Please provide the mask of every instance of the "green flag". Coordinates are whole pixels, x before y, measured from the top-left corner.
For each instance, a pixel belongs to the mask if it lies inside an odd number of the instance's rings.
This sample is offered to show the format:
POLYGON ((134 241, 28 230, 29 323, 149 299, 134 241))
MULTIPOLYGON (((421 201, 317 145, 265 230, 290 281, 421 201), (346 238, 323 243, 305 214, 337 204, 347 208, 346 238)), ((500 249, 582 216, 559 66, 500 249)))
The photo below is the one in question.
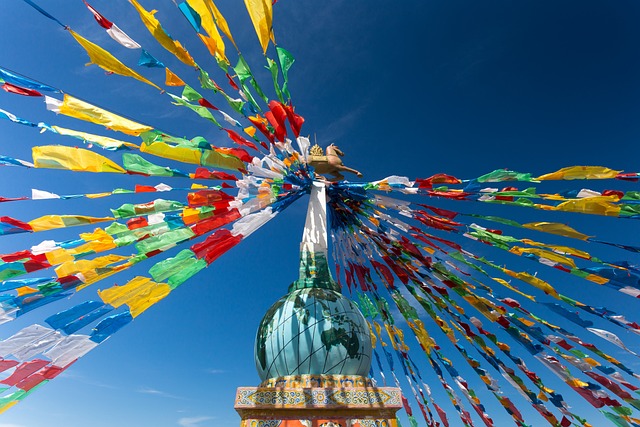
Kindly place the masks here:
POLYGON ((256 109, 261 110, 257 104, 255 100, 248 87, 247 82, 251 84, 258 95, 263 99, 265 103, 268 103, 268 99, 263 92, 257 83, 246 61, 242 55, 239 55, 238 62, 234 70, 239 79, 243 89, 249 100, 256 109))
POLYGON ((282 70, 283 78, 284 82, 282 88, 282 92, 288 99, 292 99, 290 93, 288 89, 288 72, 291 67, 295 61, 295 58, 288 51, 276 45, 276 49, 281 70, 282 70))
POLYGON ((183 89, 182 96, 182 98, 192 102, 198 102, 198 100, 204 97, 191 87, 189 85, 185 85, 183 89))
POLYGON ((150 162, 139 155, 127 153, 123 155, 123 165, 126 170, 132 172, 140 173, 151 176, 165 176, 167 177, 174 176, 174 171, 170 168, 157 165, 150 162))
POLYGON ((210 121, 220 128, 223 128, 214 117, 207 107, 199 105, 194 105, 188 102, 184 99, 168 93, 169 97, 170 95, 174 101, 174 104, 184 106, 192 110, 202 117, 210 121))
POLYGON ((135 246, 140 254, 148 254, 157 250, 162 250, 162 251, 175 246, 180 243, 184 242, 195 236, 195 234, 188 226, 183 228, 179 228, 165 232, 159 235, 149 237, 138 242, 135 246))
POLYGON ((267 57, 268 67, 266 67, 271 73, 275 90, 279 100, 283 103, 285 102, 283 98, 282 92, 278 84, 278 66, 275 61, 267 57))
POLYGON ((531 174, 527 173, 520 173, 508 170, 503 169, 499 169, 484 175, 476 179, 479 182, 491 182, 514 181, 532 181, 531 174))
POLYGON ((209 76, 209 74, 205 71, 201 69, 199 71, 199 76, 198 78, 200 82, 202 87, 206 89, 210 89, 214 91, 214 92, 218 92, 218 90, 209 76))

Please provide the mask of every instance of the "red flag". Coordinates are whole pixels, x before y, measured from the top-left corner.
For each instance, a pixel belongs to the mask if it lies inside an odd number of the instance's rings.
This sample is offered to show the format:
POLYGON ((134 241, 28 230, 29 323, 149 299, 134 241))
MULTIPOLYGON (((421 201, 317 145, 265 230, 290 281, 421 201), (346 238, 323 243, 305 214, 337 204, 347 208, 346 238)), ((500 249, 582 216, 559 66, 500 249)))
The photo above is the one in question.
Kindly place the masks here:
POLYGON ((8 360, 0 360, 0 372, 4 372, 4 371, 14 367, 18 365, 19 363, 18 361, 8 360))
POLYGON ((467 199, 465 198, 471 194, 469 193, 464 192, 448 191, 427 191, 427 194, 432 197, 440 197, 458 200, 462 200, 467 199))
POLYGON ((371 263, 376 271, 383 276, 387 283, 389 287, 393 288, 394 286, 394 278, 392 273, 390 269, 386 266, 385 265, 371 259, 371 263))
POLYGON ((616 179, 632 181, 632 182, 636 182, 639 180, 640 176, 638 173, 621 173, 616 176, 616 179))
POLYGON ((269 102, 268 106, 274 117, 279 126, 285 127, 285 121, 287 118, 287 114, 285 109, 282 104, 277 101, 273 100, 269 102))
POLYGON ((189 207, 209 206, 213 206, 217 208, 226 208, 231 200, 234 200, 234 197, 227 194, 220 190, 208 189, 206 190, 200 190, 196 192, 190 193, 187 196, 189 207))
POLYGON ((39 92, 32 89, 25 88, 11 84, 12 83, 5 82, 1 87, 7 92, 17 94, 25 96, 44 96, 39 92))
POLYGON ((445 217, 450 219, 454 219, 458 214, 457 212, 435 207, 429 205, 423 204, 418 203, 418 205, 428 209, 435 213, 437 215, 445 217))
POLYGON ((294 107, 290 105, 282 105, 285 110, 290 123, 290 125, 295 136, 298 137, 300 133, 301 128, 305 120, 302 116, 297 115, 294 111, 294 107))
POLYGON ((135 188, 135 192, 137 193, 148 192, 156 192, 157 190, 156 188, 152 186, 140 185, 136 184, 135 188))
POLYGON ((447 416, 445 411, 440 407, 437 404, 433 403, 434 406, 441 420, 445 427, 449 427, 449 424, 447 416))
POLYGON ((405 286, 409 281, 409 274, 400 266, 393 261, 387 254, 381 257, 385 262, 387 264, 405 286))
POLYGON ((603 196, 616 196, 620 199, 622 199, 624 197, 624 193, 620 191, 616 190, 604 190, 602 193, 603 196))
POLYGON ((11 375, 7 378, 1 381, 1 383, 10 386, 14 386, 29 376, 33 374, 42 368, 46 366, 49 362, 45 360, 41 359, 35 359, 30 361, 21 363, 11 375))
POLYGON ((195 178, 200 179, 209 179, 228 180, 237 181, 238 178, 235 176, 226 172, 216 171, 210 171, 202 167, 196 168, 195 178))
POLYGON ((226 129, 224 129, 227 133, 230 139, 234 141, 235 143, 239 145, 246 146, 255 150, 258 151, 258 150, 257 146, 253 143, 244 138, 232 130, 226 129))
POLYGON ((92 6, 88 4, 86 0, 83 0, 88 9, 90 10, 98 24, 107 30, 112 28, 113 24, 112 22, 108 20, 98 12, 92 6))
POLYGON ((433 184, 458 184, 462 182, 459 179, 453 176, 444 174, 437 174, 425 179, 416 179, 415 182, 419 184, 419 188, 424 188, 431 189, 433 184))
MULTIPOLYGON (((27 223, 21 221, 7 216, 2 216, 4 217, 0 217, 0 223, 8 224, 12 226, 17 229, 19 229, 30 232, 33 231, 32 227, 27 223)), ((14 232, 16 231, 11 230, 14 232)))
POLYGON ((30 198, 26 197, 11 198, 1 197, 0 195, 0 202, 21 201, 19 200, 27 200, 30 198))
POLYGON ((216 107, 207 100, 204 98, 200 98, 198 101, 199 105, 215 110, 218 110, 218 108, 216 107))
POLYGON ((242 161, 246 163, 251 163, 254 157, 250 155, 247 151, 241 148, 218 147, 216 151, 221 153, 230 155, 234 156, 238 158, 242 161))
MULTIPOLYGON (((26 259, 27 258, 31 259, 35 259, 35 255, 33 255, 31 251, 25 250, 24 250, 12 253, 3 255, 0 255, 0 260, 1 260, 7 263, 13 262, 26 259)), ((46 257, 43 259, 46 260, 46 257)))
POLYGON ((202 242, 194 245, 190 249, 195 253, 198 258, 202 259, 204 258, 209 265, 225 252, 230 249, 242 240, 242 235, 233 236, 228 229, 219 229, 202 242))
MULTIPOLYGON (((224 210, 211 217, 201 220, 190 226, 193 232, 200 236, 221 227, 234 221, 242 217, 237 209, 232 209, 230 210, 224 210)), ((217 210, 214 212, 218 212, 217 210)))
POLYGON ((248 117, 249 121, 262 133, 268 138, 271 143, 275 143, 275 138, 273 134, 270 132, 262 121, 259 116, 255 117, 248 117))
POLYGON ((228 79, 229 83, 235 90, 239 90, 238 86, 237 85, 234 81, 232 77, 227 73, 226 72, 226 76, 228 79))
POLYGON ((264 115, 275 130, 275 134, 277 139, 284 142, 287 134, 286 131, 286 127, 280 125, 274 115, 271 111, 267 111, 264 115))
POLYGON ((134 230, 140 228, 146 227, 149 225, 147 219, 144 217, 136 217, 127 221, 126 224, 129 230, 134 230))

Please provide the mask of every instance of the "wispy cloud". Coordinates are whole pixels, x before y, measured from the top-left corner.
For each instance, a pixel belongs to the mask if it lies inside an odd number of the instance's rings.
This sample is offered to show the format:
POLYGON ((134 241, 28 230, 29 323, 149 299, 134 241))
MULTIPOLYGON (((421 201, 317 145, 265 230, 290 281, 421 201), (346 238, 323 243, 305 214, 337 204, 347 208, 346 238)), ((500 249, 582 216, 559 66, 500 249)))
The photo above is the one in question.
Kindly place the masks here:
POLYGON ((227 370, 219 369, 215 369, 211 368, 213 369, 208 369, 207 368, 206 373, 214 375, 228 373, 228 371, 227 370))
MULTIPOLYGON (((117 389, 117 387, 110 384, 100 382, 86 377, 80 374, 74 372, 68 371, 64 371, 58 378, 64 378, 82 383, 88 385, 96 387, 111 389, 117 389)), ((0 424, 0 427, 4 427, 4 426, 0 424)))
POLYGON ((0 423, 0 427, 25 427, 24 425, 8 423, 0 423))
POLYGON ((175 399, 185 399, 182 397, 178 396, 159 390, 148 387, 142 387, 137 390, 135 390, 139 393, 152 395, 160 397, 175 399))
POLYGON ((349 131, 360 118, 362 114, 366 111, 367 107, 371 104, 371 100, 367 99, 359 106, 351 110, 346 114, 331 123, 319 132, 320 136, 319 138, 321 143, 330 143, 340 139, 348 131, 349 131))
POLYGON ((179 419, 177 424, 183 427, 196 427, 200 425, 202 423, 206 421, 213 420, 214 418, 215 417, 207 416, 201 416, 197 417, 184 417, 179 419))

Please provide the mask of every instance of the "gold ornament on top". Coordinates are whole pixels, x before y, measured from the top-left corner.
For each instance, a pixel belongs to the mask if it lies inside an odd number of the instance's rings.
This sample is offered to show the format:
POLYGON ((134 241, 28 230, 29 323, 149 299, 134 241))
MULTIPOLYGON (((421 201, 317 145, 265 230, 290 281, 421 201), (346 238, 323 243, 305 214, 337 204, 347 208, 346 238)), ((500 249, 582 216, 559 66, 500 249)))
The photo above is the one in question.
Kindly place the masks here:
POLYGON ((340 181, 345 179, 341 172, 350 172, 360 177, 364 176, 358 171, 344 165, 341 157, 345 156, 344 152, 341 151, 338 146, 332 143, 326 149, 326 156, 319 144, 315 144, 310 150, 308 160, 308 164, 313 167, 317 175, 329 175, 329 178, 334 181, 340 181))

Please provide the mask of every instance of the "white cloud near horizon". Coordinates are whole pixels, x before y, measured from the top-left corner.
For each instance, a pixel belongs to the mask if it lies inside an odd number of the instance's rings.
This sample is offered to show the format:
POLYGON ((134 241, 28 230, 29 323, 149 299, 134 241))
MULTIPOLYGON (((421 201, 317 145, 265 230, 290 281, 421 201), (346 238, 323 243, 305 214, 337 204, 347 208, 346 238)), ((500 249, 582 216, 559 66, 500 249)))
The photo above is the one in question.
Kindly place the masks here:
POLYGON ((141 387, 135 391, 139 392, 137 393, 153 395, 161 397, 169 398, 174 399, 185 399, 182 397, 178 396, 159 390, 148 387, 141 387))
POLYGON ((182 427, 198 427, 200 423, 214 419, 214 417, 208 416, 200 416, 198 417, 184 417, 179 419, 178 421, 178 425, 182 427))

